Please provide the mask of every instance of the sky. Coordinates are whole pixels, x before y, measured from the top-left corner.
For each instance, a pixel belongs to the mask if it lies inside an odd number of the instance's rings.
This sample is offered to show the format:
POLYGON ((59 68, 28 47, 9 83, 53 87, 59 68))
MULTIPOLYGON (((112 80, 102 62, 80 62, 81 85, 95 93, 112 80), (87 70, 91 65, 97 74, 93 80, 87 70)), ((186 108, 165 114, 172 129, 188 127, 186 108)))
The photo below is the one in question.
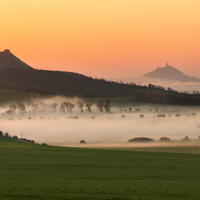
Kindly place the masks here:
POLYGON ((157 66, 162 67, 167 63, 188 75, 195 76, 200 78, 200 58, 199 54, 200 50, 200 0, 104 0, 1 0, 0 11, 0 52, 7 48, 15 55, 34 68, 38 69, 55 70, 75 72, 89 76, 108 79, 113 78, 137 77, 155 69, 157 66))

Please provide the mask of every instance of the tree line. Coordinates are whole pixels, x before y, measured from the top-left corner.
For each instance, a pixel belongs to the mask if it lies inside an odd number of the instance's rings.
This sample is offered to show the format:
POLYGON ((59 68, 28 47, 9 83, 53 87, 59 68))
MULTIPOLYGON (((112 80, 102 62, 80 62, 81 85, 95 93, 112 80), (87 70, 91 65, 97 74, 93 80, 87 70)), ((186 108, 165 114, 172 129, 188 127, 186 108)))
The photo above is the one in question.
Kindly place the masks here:
POLYGON ((136 101, 146 103, 163 104, 180 105, 188 105, 199 106, 200 104, 200 97, 199 95, 185 94, 166 94, 152 93, 142 92, 138 92, 136 96, 136 101))
MULTIPOLYGON (((39 144, 37 143, 33 140, 28 139, 24 138, 19 138, 19 137, 15 135, 11 136, 8 132, 3 133, 5 132, 0 131, 0 137, 13 138, 11 139, 19 140, 30 143, 35 144, 39 144)), ((42 143, 42 145, 47 145, 44 143, 42 143)))
MULTIPOLYGON (((65 101, 60 104, 60 105, 57 103, 43 103, 45 102, 34 103, 29 106, 31 106, 31 110, 27 111, 25 104, 13 104, 9 105, 8 110, 4 111, 6 112, 1 114, 4 115, 13 115, 17 113, 21 114, 21 115, 29 113, 27 114, 50 113, 48 112, 52 113, 58 111, 58 110, 62 112, 63 113, 68 112, 72 112, 75 107, 77 107, 83 114, 84 110, 89 113, 92 112, 92 108, 93 104, 90 102, 85 103, 83 102, 77 102, 77 105, 69 101, 65 101)), ((96 106, 100 112, 110 112, 111 110, 111 101, 110 99, 106 99, 104 100, 99 100, 96 104, 96 106)))
MULTIPOLYGON (((114 98, 135 97, 137 91, 151 90, 152 92, 161 91, 161 90, 161 88, 149 88, 144 86, 138 85, 132 82, 131 83, 120 81, 122 82, 109 81, 105 79, 100 79, 89 77, 79 74, 70 72, 50 71, 46 70, 26 69, 8 69, 2 68, 0 71, 0 88, 4 89, 17 90, 28 92, 32 92, 48 94, 54 94, 59 95, 83 97, 108 98, 114 98)), ((169 92, 163 90, 162 91, 169 92)))

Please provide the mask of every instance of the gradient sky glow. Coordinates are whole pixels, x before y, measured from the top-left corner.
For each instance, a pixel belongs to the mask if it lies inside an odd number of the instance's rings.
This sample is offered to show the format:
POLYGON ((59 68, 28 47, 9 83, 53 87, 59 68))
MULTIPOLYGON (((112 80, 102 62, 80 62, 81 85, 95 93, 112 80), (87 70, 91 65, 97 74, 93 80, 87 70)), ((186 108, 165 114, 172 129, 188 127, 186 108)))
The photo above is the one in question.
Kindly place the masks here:
POLYGON ((94 77, 114 78, 135 77, 155 69, 158 64, 162 68, 167 62, 188 75, 200 77, 200 0, 2 0, 0 7, 0 51, 6 49, 10 49, 12 53, 33 67, 39 69, 45 69, 77 72, 83 74, 94 77))

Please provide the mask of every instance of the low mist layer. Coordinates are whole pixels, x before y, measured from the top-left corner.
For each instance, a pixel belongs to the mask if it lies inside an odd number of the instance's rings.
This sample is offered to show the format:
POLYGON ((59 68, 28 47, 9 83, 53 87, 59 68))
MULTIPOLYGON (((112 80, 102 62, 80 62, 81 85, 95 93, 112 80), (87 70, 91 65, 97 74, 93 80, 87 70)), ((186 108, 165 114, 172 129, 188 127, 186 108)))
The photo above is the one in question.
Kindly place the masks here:
POLYGON ((81 99, 52 98, 52 99, 42 101, 38 100, 31 105, 24 105, 24 107, 21 111, 22 106, 16 105, 16 109, 12 111, 13 105, 8 105, 0 109, 1 115, 1 131, 6 132, 13 136, 14 135, 20 138, 25 138, 33 140, 39 143, 43 143, 63 146, 100 147, 123 147, 154 146, 167 145, 172 146, 185 144, 183 145, 198 145, 200 132, 200 113, 198 107, 188 107, 148 105, 139 106, 124 106, 124 108, 112 107, 112 101, 110 101, 109 109, 105 107, 105 101, 102 100, 102 111, 96 103, 89 103, 86 108, 86 103, 82 102, 81 99), (137 137, 145 137, 154 139, 155 142, 151 143, 130 143, 128 140, 137 137), (171 142, 158 142, 161 137, 167 137, 171 139, 171 142), (187 136, 191 140, 187 142, 182 140, 187 136), (71 102, 71 109, 64 105, 71 102), (79 144, 81 140, 84 140, 85 144, 79 144))
POLYGON ((112 79, 115 81, 122 81, 126 83, 127 81, 128 83, 132 82, 138 85, 144 85, 148 86, 150 84, 148 83, 154 84, 158 86, 160 85, 166 89, 170 87, 171 88, 180 92, 184 92, 192 93, 194 91, 199 91, 200 85, 200 83, 198 82, 185 82, 185 83, 177 81, 165 79, 153 78, 155 79, 144 77, 146 76, 141 76, 143 77, 126 78, 118 79, 112 79))

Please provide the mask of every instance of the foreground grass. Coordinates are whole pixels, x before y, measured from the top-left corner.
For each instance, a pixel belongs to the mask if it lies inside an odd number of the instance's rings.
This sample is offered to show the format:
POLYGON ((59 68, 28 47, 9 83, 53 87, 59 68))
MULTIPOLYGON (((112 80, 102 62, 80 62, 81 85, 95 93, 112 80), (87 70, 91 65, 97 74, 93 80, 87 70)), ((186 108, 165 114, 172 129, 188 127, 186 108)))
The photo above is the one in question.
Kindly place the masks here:
POLYGON ((80 199, 160 199, 200 199, 200 192, 199 188, 200 178, 200 173, 199 169, 200 163, 200 155, 190 154, 169 153, 149 152, 113 150, 70 148, 55 147, 36 145, 25 143, 18 143, 14 140, 7 138, 0 137, 0 199, 80 199))

